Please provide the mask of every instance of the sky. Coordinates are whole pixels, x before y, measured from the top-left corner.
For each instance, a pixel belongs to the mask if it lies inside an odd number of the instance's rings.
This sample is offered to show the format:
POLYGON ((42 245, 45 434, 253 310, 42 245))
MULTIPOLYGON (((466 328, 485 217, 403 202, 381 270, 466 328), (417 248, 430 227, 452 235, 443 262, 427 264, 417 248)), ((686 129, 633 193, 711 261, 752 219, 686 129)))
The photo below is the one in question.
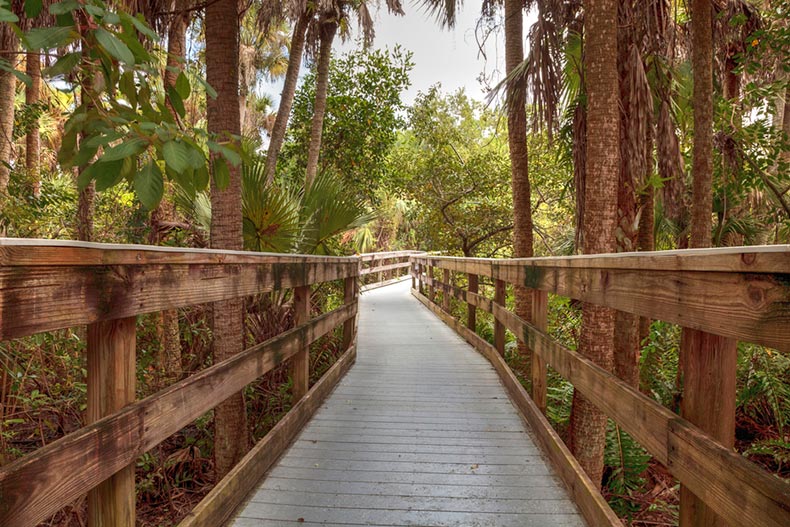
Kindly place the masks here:
MULTIPOLYGON (((483 45, 484 54, 480 50, 477 38, 482 38, 481 31, 476 31, 480 10, 480 2, 467 2, 462 5, 454 30, 442 29, 434 17, 426 12, 420 3, 407 0, 404 6, 405 16, 394 16, 382 8, 374 15, 376 23, 376 35, 373 48, 392 48, 398 44, 413 53, 414 67, 410 77, 413 85, 403 94, 403 102, 408 105, 413 102, 417 94, 440 82, 445 93, 450 93, 464 87, 468 96, 483 101, 486 96, 486 91, 479 80, 482 72, 488 77, 488 85, 492 87, 502 78, 504 69, 504 37, 501 31, 491 35, 483 45)), ((357 46, 356 37, 359 33, 354 21, 351 38, 347 42, 335 44, 334 53, 339 54, 353 49, 357 46)), ((282 81, 265 87, 264 91, 274 96, 274 103, 279 105, 279 94, 282 88, 282 81)), ((529 26, 531 17, 525 17, 525 31, 529 26)), ((303 65, 301 75, 308 69, 303 65)))

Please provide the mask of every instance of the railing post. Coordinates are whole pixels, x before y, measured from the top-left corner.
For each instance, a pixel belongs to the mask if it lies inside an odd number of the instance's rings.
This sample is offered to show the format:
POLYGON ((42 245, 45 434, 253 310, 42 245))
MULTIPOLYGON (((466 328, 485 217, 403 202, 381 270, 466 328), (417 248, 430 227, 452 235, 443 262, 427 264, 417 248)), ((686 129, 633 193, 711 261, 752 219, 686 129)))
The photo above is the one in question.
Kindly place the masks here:
MULTIPOLYGON (((358 302, 357 294, 358 290, 357 284, 358 280, 358 276, 346 277, 344 283, 344 304, 350 304, 358 302)), ((356 317, 352 317, 345 321, 343 328, 343 351, 347 350, 351 345, 355 338, 356 326, 356 317)))
POLYGON ((428 263, 427 270, 427 276, 429 279, 429 298, 433 304, 435 302, 435 291, 434 276, 433 267, 428 263))
POLYGON ((412 289, 416 289, 417 285, 416 281, 417 281, 415 274, 415 270, 416 264, 409 259, 409 270, 411 277, 411 287, 412 289))
MULTIPOLYGON (((309 345, 305 345, 304 348, 294 355, 291 361, 291 374, 293 381, 293 402, 295 403, 301 399, 308 391, 309 387, 309 345)), ((310 286, 300 286, 293 289, 294 328, 309 321, 310 317, 310 286)))
MULTIPOLYGON (((135 401, 136 360, 136 316, 89 324, 87 330, 87 420, 89 424, 118 411, 135 401)), ((88 527, 135 527, 135 466, 133 462, 88 492, 88 527)))
MULTIPOLYGON (((679 360, 683 381, 683 392, 680 411, 683 417, 700 428, 728 449, 733 449, 735 433, 736 380, 737 366, 737 341, 701 331, 683 328, 679 360)), ((684 527, 723 527, 728 524, 685 486, 681 484, 679 526, 684 527)))
MULTIPOLYGON (((467 327, 474 332, 476 329, 476 305, 467 302, 467 327)), ((478 278, 477 274, 468 273, 468 293, 478 293, 479 289, 478 278)))
MULTIPOLYGON (((494 335, 495 347, 501 356, 504 356, 505 352, 505 327, 495 316, 495 324, 494 335)), ((496 278, 495 285, 495 293, 494 302, 505 308, 506 286, 504 281, 496 278)))
POLYGON ((442 300, 443 308, 446 312, 450 313, 450 269, 443 269, 443 293, 442 300))
MULTIPOLYGON (((546 413, 547 397, 547 366, 545 361, 532 349, 531 376, 532 374, 532 391, 531 395, 533 400, 542 413, 546 413)), ((547 291, 533 290, 532 297, 532 324, 538 329, 545 333, 547 329, 547 315, 548 295, 547 291)))
POLYGON ((423 277, 424 268, 422 263, 418 263, 418 281, 419 293, 424 295, 425 294, 425 290, 424 286, 423 277))

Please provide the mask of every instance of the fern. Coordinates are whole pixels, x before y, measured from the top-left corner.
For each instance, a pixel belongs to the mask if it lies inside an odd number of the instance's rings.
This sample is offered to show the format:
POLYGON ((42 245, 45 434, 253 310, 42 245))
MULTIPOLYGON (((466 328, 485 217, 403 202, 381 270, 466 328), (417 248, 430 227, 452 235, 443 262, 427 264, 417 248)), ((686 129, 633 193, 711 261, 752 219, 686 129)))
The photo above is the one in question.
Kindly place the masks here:
POLYGON ((609 421, 604 458, 606 469, 605 486, 611 494, 609 502, 615 512, 622 517, 628 517, 638 510, 641 506, 630 499, 633 493, 641 489, 646 482, 642 475, 647 469, 651 456, 632 438, 617 425, 609 421))

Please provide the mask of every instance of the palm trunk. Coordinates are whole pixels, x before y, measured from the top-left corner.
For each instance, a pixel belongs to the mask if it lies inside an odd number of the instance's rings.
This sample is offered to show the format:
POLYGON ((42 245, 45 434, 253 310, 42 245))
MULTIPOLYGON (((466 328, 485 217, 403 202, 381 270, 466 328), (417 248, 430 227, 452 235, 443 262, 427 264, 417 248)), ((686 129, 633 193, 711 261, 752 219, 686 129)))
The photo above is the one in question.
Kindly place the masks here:
MULTIPOLYGON (((239 95, 239 25, 238 4, 237 0, 220 0, 207 4, 205 18, 207 82, 217 91, 217 98, 209 98, 207 106, 208 132, 225 137, 229 134, 236 135, 240 133, 239 95)), ((241 459, 248 449, 248 434, 243 393, 239 392, 216 407, 214 412, 215 432, 215 464, 217 476, 222 477, 241 459)), ((212 179, 211 196, 212 217, 210 232, 210 244, 212 248, 242 250, 241 177, 239 168, 230 165, 230 182, 227 188, 219 190, 212 179)), ((241 299, 213 303, 212 317, 214 362, 217 363, 243 351, 243 304, 241 299)))
POLYGON ((321 23, 319 58, 317 66, 315 100, 307 162, 305 184, 305 188, 310 187, 314 181, 317 174, 321 144, 323 124, 326 107, 332 44, 337 31, 338 23, 333 19, 321 23))
MULTIPOLYGON (((514 221, 513 238, 514 257, 533 257, 533 229, 531 211, 531 195, 528 160, 526 110, 526 83, 521 81, 509 81, 507 89, 508 141, 510 155, 514 221)), ((509 75, 523 60, 523 3, 519 0, 505 0, 505 37, 506 71, 509 75)), ((531 321, 532 301, 531 291, 525 287, 517 285, 514 289, 515 303, 515 313, 524 320, 531 321)), ((525 356, 523 364, 527 365, 526 378, 531 378, 531 351, 524 344, 519 343, 519 353, 525 356)))
POLYGON ((305 36, 311 16, 307 10, 298 20, 294 27, 289 54, 289 60, 282 93, 274 125, 272 129, 265 167, 266 181, 270 185, 275 176, 277 159, 284 140, 288 122, 297 85, 305 43, 305 36))
MULTIPOLYGON (((0 195, 6 194, 10 176, 10 165, 13 155, 14 98, 16 83, 16 79, 14 75, 4 70, 0 70, 0 195)), ((9 24, 3 23, 0 27, 0 58, 13 64, 16 59, 15 51, 18 45, 18 40, 9 24)))
MULTIPOLYGON (((619 87, 617 65, 617 0, 592 0, 586 4, 585 19, 585 49, 584 53, 586 89, 588 97, 585 211, 583 219, 584 238, 583 247, 586 254, 611 252, 615 249, 616 201, 620 162, 619 141, 619 87)), ((607 417, 576 390, 573 397, 569 436, 571 450, 595 485, 600 486, 602 478, 606 423, 607 417)), ((610 372, 613 366, 613 337, 615 313, 612 309, 585 303, 583 307, 582 324, 578 349, 580 353, 610 372)))
MULTIPOLYGON (((33 195, 37 197, 40 195, 40 132, 38 118, 29 127, 26 137, 26 164, 27 180, 33 195)), ((31 78, 31 82, 25 89, 26 104, 29 106, 38 103, 40 98, 41 84, 41 67, 40 56, 35 53, 28 53, 26 56, 26 73, 31 78)))

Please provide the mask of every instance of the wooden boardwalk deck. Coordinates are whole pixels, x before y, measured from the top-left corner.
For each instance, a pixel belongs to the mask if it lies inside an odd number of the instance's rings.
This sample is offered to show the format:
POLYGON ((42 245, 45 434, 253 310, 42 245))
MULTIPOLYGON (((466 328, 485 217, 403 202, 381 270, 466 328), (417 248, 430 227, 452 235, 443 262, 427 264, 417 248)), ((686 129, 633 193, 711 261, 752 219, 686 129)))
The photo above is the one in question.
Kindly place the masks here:
POLYGON ((478 353, 410 295, 408 281, 364 293, 361 298, 357 362, 287 452, 266 477, 232 523, 232 527, 309 526, 470 526, 573 527, 585 525, 574 504, 539 452, 490 364, 478 353))

